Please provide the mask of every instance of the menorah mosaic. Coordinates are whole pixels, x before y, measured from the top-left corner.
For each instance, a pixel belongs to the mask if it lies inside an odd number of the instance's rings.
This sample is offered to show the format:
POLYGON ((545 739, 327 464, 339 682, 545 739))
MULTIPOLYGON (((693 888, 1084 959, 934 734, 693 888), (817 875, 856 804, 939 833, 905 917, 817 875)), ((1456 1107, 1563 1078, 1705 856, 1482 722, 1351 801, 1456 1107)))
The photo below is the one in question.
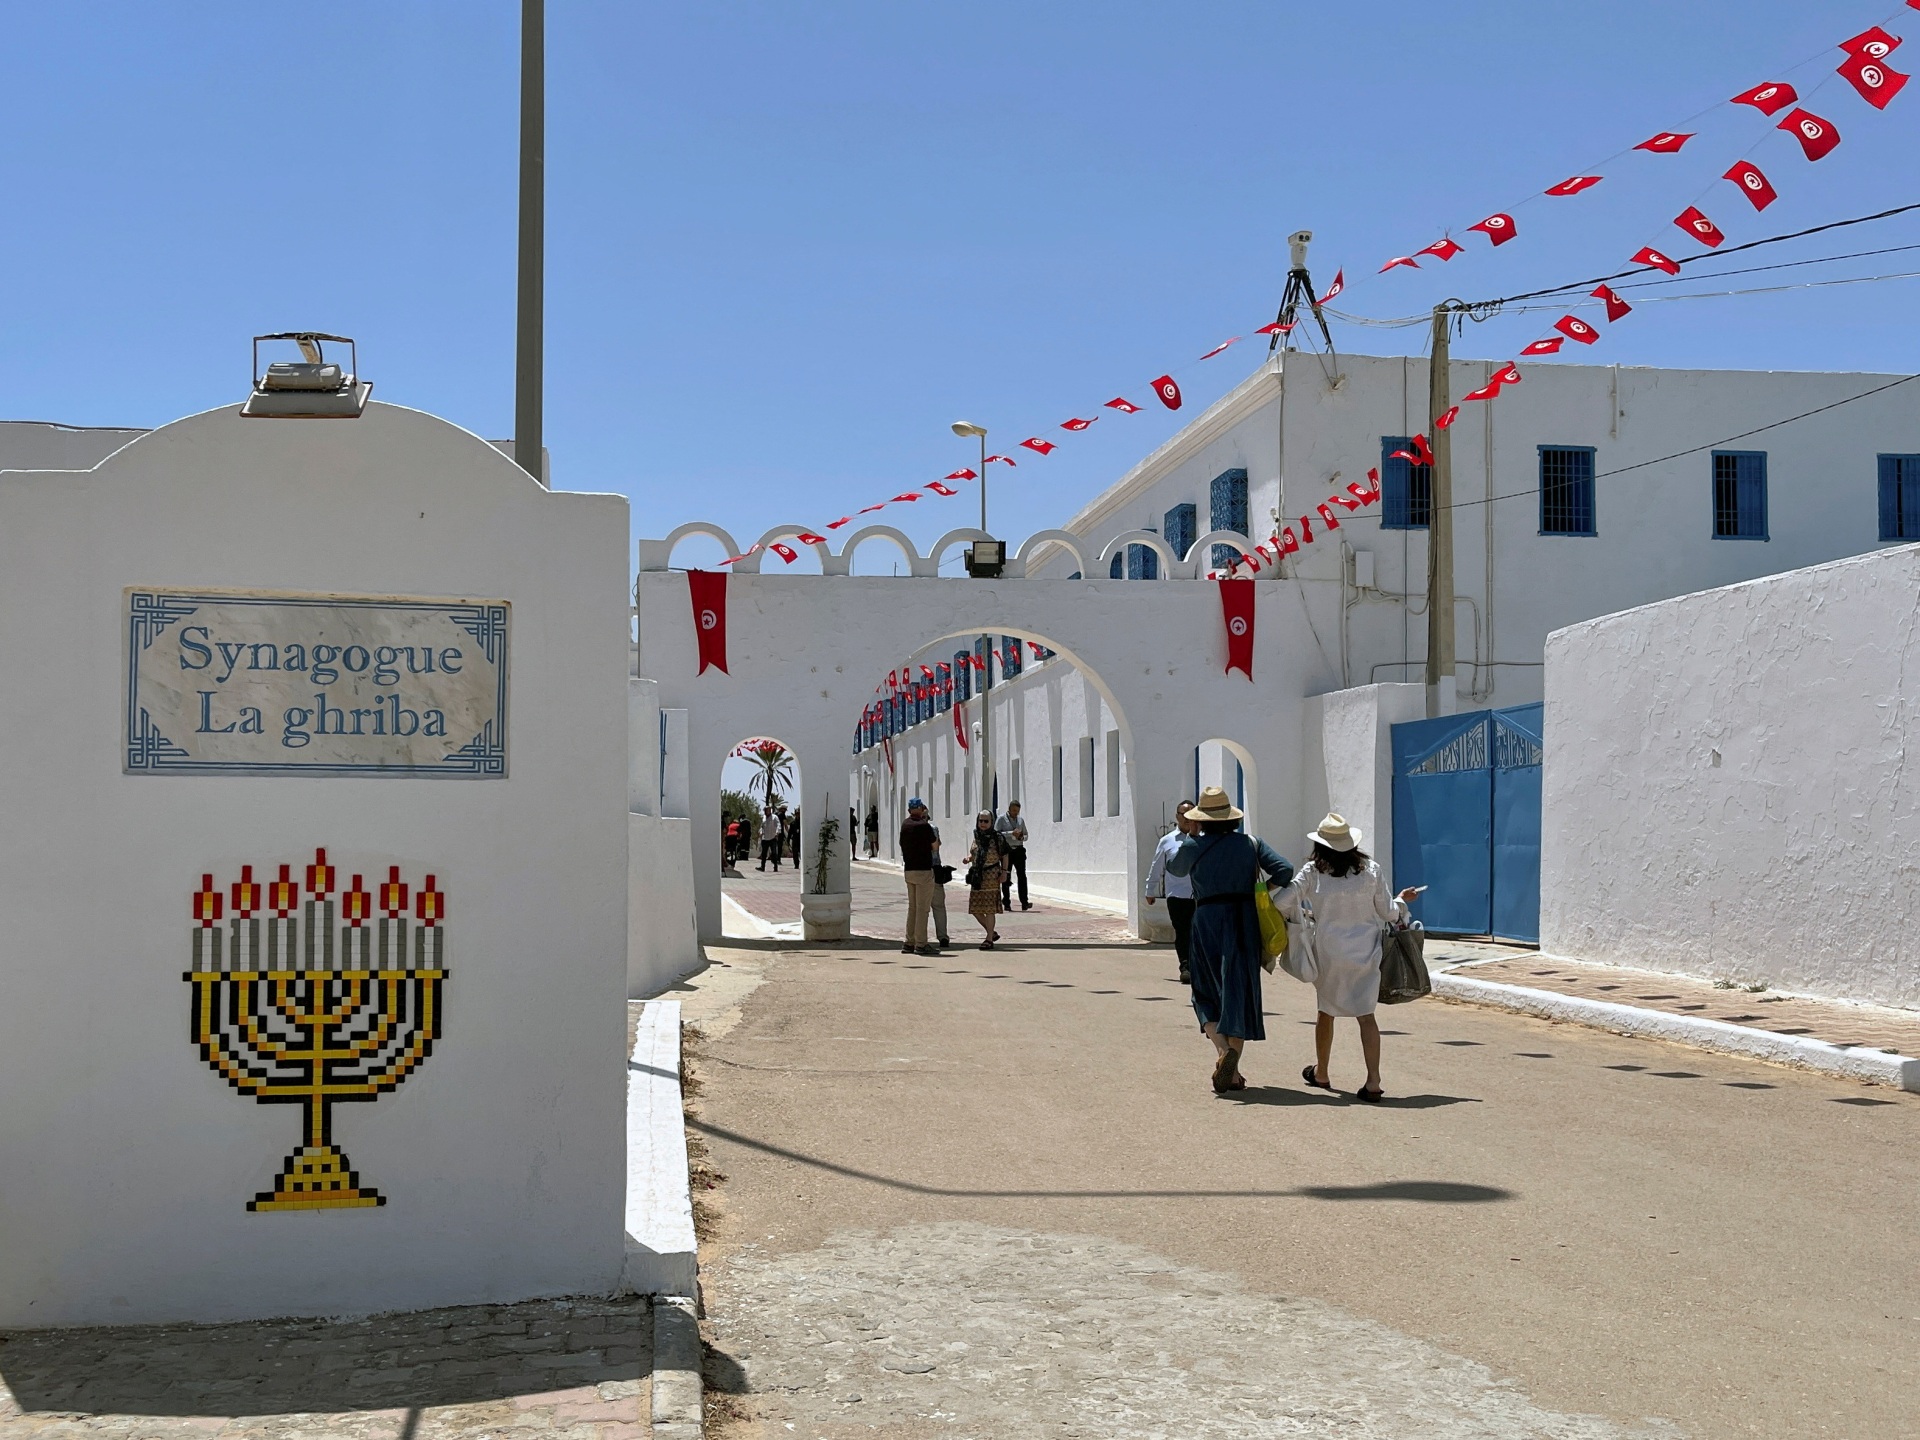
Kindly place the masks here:
POLYGON ((303 1141, 285 1160, 274 1187, 246 1203, 250 1212, 383 1206, 387 1197, 362 1182, 333 1140, 332 1105, 341 1102, 371 1102, 400 1085, 427 1058, 440 1034, 446 966, 446 897, 433 874, 411 886, 395 865, 370 892, 359 873, 336 895, 338 872, 319 848, 299 879, 285 862, 274 879, 260 881, 249 864, 223 889, 208 872, 192 897, 191 968, 184 976, 191 988, 192 1036, 204 1060, 237 1091, 263 1104, 299 1104, 303 1109, 303 1141))

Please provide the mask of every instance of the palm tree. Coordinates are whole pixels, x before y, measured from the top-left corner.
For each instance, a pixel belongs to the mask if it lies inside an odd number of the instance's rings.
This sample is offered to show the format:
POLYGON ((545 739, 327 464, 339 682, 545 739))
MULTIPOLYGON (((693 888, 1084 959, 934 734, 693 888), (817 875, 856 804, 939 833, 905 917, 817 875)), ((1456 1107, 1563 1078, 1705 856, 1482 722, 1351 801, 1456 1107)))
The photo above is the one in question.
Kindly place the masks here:
POLYGON ((793 783, 793 757, 781 744, 770 740, 757 740, 746 746, 746 756, 758 769, 752 783, 762 785, 765 793, 764 814, 771 815, 774 809, 776 792, 786 790, 793 783))

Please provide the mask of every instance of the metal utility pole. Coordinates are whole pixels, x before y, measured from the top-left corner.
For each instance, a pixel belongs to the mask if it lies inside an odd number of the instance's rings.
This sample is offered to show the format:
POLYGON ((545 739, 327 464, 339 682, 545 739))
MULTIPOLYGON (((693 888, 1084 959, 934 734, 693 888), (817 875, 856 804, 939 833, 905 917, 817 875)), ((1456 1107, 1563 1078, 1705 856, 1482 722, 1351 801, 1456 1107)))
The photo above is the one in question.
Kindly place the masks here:
MULTIPOLYGON (((1427 711, 1430 718, 1452 708, 1452 695, 1442 695, 1443 681, 1451 681, 1455 675, 1454 566, 1450 430, 1429 425, 1433 458, 1430 487, 1427 663, 1426 667, 1427 711)), ((1436 306, 1433 317, 1428 414, 1431 420, 1444 415, 1451 405, 1449 333, 1453 312, 1451 303, 1436 306)))
POLYGON ((522 0, 517 322, 515 383, 514 454, 517 461, 537 482, 543 483, 544 83, 544 0, 522 0))

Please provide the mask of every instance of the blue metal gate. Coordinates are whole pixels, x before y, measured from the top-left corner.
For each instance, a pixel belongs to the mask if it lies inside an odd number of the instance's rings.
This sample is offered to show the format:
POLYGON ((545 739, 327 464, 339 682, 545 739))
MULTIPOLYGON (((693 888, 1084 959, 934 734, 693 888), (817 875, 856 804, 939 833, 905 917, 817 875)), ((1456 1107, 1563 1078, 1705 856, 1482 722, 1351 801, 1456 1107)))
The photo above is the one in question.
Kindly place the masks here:
POLYGON ((1537 704, 1505 710, 1474 712, 1393 726, 1393 886, 1427 885, 1414 911, 1431 932, 1450 934, 1486 934, 1535 944, 1538 940, 1542 706, 1537 704))

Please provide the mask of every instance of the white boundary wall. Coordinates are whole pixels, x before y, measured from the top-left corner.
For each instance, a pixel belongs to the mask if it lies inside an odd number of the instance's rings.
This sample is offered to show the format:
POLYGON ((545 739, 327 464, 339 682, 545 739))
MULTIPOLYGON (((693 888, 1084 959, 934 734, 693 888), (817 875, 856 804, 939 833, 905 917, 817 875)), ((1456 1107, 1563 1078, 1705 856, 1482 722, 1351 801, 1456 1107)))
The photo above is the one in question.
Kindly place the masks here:
POLYGON ((614 1290, 622 1275, 629 645, 625 498, 547 492, 480 439, 425 414, 376 403, 359 420, 243 420, 232 406, 186 419, 137 439, 88 472, 8 472, 0 483, 0 809, 0 984, 0 1327, 130 1323, 377 1311, 614 1290), (123 587, 134 585, 507 599, 513 605, 507 779, 123 775, 123 587), (414 1074, 374 1103, 336 1105, 333 1135, 384 1207, 250 1214, 300 1137, 300 1105, 260 1104, 234 1090, 197 1052, 189 1022, 190 900, 204 872, 310 858, 318 845, 345 871, 381 857, 436 874, 448 900, 444 1034, 414 1074))
POLYGON ((1920 546, 1907 546, 1631 610, 1557 631, 1547 643, 1542 920, 1542 950, 1581 959, 1770 984, 1821 996, 1920 1006, 1920 785, 1909 750, 1920 737, 1920 546))

